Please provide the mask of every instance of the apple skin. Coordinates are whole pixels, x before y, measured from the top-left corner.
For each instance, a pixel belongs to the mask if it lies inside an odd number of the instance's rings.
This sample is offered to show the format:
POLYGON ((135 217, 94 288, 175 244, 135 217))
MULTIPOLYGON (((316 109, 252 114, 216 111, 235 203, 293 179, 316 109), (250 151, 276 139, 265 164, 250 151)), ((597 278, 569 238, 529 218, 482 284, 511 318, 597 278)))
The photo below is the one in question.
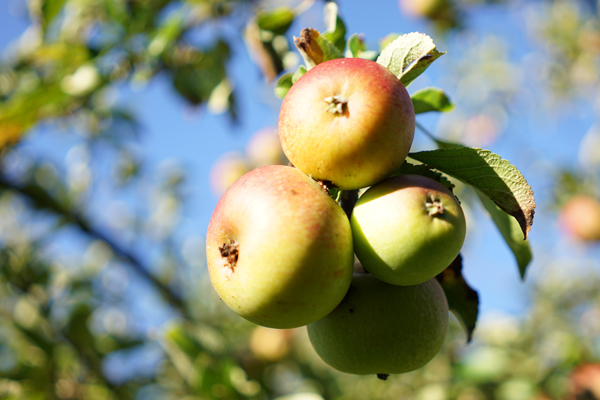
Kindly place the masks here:
POLYGON ((560 224, 569 234, 578 239, 584 241, 595 242, 600 241, 600 202, 592 197, 585 195, 576 195, 568 200, 561 210, 559 217, 560 224))
POLYGON ((314 181, 296 169, 288 166, 275 165, 258 168, 244 175, 229 188, 219 201, 210 220, 207 235, 207 257, 210 279, 217 293, 230 308, 244 318, 259 325, 274 328, 295 328, 318 320, 334 309, 344 296, 351 281, 354 258, 349 220, 339 205, 314 181))
POLYGON ((440 350, 448 330, 448 306, 446 296, 436 278, 414 286, 401 286, 386 284, 370 274, 354 275, 349 291, 338 307, 324 318, 307 326, 309 338, 317 354, 330 366, 340 371, 353 374, 380 374, 384 375, 404 373, 420 368, 429 362, 440 350))
POLYGON ((351 221, 355 252, 365 269, 383 281, 397 285, 414 285, 431 279, 447 268, 460 252, 466 233, 466 222, 462 208, 452 193, 440 183, 430 178, 417 175, 399 175, 381 182, 368 189, 358 200, 353 210, 351 221))
POLYGON ((295 83, 284 98, 279 115, 279 133, 284 153, 293 165, 316 180, 331 181, 341 189, 348 190, 369 186, 388 177, 405 159, 412 144, 415 127, 414 109, 409 95, 402 83, 394 74, 376 62, 357 58, 343 58, 324 62, 311 69, 295 83))

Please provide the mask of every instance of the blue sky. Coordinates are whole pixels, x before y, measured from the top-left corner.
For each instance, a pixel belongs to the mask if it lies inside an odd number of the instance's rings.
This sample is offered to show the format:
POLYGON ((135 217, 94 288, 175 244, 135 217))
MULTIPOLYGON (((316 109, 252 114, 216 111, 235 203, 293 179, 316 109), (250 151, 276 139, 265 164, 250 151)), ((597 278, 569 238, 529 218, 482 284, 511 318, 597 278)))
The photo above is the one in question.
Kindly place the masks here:
MULTIPOLYGON (((182 99, 175 94, 166 79, 160 77, 143 89, 122 88, 117 101, 136 112, 144 126, 140 149, 150 170, 170 159, 181 164, 189 177, 185 219, 182 223, 179 235, 203 237, 213 209, 218 199, 211 194, 208 184, 208 173, 212 164, 224 152, 235 150, 242 151, 252 134, 263 127, 276 126, 280 101, 273 95, 272 86, 265 85, 238 38, 234 41, 236 54, 229 67, 234 80, 240 106, 240 125, 232 125, 225 115, 212 115, 204 110, 191 112, 182 99)), ((514 163, 525 175, 534 189, 539 204, 531 236, 535 260, 530 269, 531 278, 544 273, 550 264, 573 256, 592 257, 598 250, 575 245, 559 234, 554 216, 548 213, 546 196, 552 182, 547 166, 575 165, 579 140, 594 123, 594 109, 589 105, 570 106, 551 115, 539 102, 538 82, 528 80, 528 71, 520 71, 525 78, 521 82, 518 107, 509 108, 503 134, 488 148, 514 163)), ((377 47, 378 40, 392 32, 402 33, 419 31, 431 34, 440 49, 449 51, 409 88, 410 93, 427 86, 437 86, 447 90, 452 99, 460 89, 448 71, 449 66, 469 56, 469 43, 479 42, 484 37, 501 38, 508 44, 506 56, 522 68, 528 65, 528 56, 533 53, 537 44, 526 37, 522 21, 524 17, 513 7, 505 9, 499 7, 475 8, 469 15, 470 34, 440 38, 426 22, 402 17, 395 0, 377 2, 367 7, 364 2, 341 2, 340 12, 350 33, 363 32, 371 49, 377 47)), ((482 313, 496 310, 518 315, 526 309, 527 286, 521 283, 514 260, 495 228, 477 208, 470 211, 472 222, 463 252, 465 276, 480 295, 482 313)), ((4 48, 18 37, 28 25, 22 0, 7 0, 0 3, 0 48, 4 48)), ((57 137, 37 130, 28 137, 26 145, 34 151, 45 152, 60 163, 72 140, 68 135, 57 137)), ((322 4, 317 3, 291 27, 290 32, 295 35, 304 27, 322 28, 322 4)), ((417 119, 432 132, 436 131, 440 117, 426 115, 417 119)), ((414 148, 423 149, 434 147, 423 135, 418 133, 414 148)), ((233 36, 233 32, 225 26, 223 33, 233 36)), ((97 224, 103 224, 100 210, 97 224)))

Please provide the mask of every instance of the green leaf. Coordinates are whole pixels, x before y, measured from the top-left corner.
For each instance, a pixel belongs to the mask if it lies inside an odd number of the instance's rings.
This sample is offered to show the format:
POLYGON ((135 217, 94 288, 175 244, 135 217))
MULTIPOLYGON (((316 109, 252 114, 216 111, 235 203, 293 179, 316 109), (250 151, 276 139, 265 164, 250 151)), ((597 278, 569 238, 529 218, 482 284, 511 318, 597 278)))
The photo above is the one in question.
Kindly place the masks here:
POLYGON ((407 87, 415 79, 427 69, 430 64, 446 52, 438 52, 432 39, 428 36, 422 33, 412 32, 398 37, 385 47, 378 58, 377 62, 392 71, 402 82, 407 87))
POLYGON ((461 148, 465 147, 464 145, 457 143, 453 142, 443 141, 439 139, 434 136, 417 121, 416 123, 416 127, 424 133, 432 140, 433 140, 440 149, 451 148, 461 148))
POLYGON ((176 90, 190 102, 193 104, 200 104, 209 100, 211 95, 215 89, 226 77, 226 71, 225 66, 230 56, 230 49, 227 43, 223 41, 219 41, 214 47, 204 53, 200 52, 198 49, 188 50, 190 54, 189 58, 185 64, 178 63, 176 59, 176 52, 169 54, 165 60, 167 65, 172 71, 173 84, 176 90))
POLYGON ((393 176, 403 174, 407 174, 420 175, 428 177, 437 181, 441 183, 451 191, 454 189, 454 184, 442 174, 438 172, 433 170, 430 166, 423 164, 413 164, 407 161, 406 161, 394 172, 393 176))
POLYGON ((294 42, 305 62, 307 69, 309 70, 313 67, 323 62, 344 57, 343 53, 328 40, 316 30, 311 28, 306 28, 301 31, 300 37, 294 37, 294 42))
POLYGON ((277 80, 274 91, 276 96, 283 99, 293 84, 292 79, 295 74, 290 72, 283 75, 277 80))
POLYGON ((306 67, 302 65, 300 65, 297 70, 293 73, 288 73, 284 74, 277 80, 274 91, 276 96, 280 98, 284 98, 287 93, 294 83, 303 75, 307 72, 306 67))
POLYGON ((475 191, 485 209, 488 213, 500 232, 516 259, 518 266, 521 278, 525 278, 526 269, 532 260, 532 252, 529 243, 525 240, 519 224, 515 218, 509 215, 504 212, 486 196, 476 189, 475 191))
POLYGON ((59 13, 66 2, 66 0, 45 0, 42 5, 41 9, 43 18, 42 21, 44 32, 48 26, 52 21, 59 13))
POLYGON ((374 60, 377 56, 377 52, 368 50, 362 38, 358 34, 354 34, 349 38, 347 46, 346 57, 357 58, 361 58, 365 59, 374 60))
POLYGON ((473 332, 477 323, 479 299, 478 293, 467 284, 462 274, 462 256, 459 254, 449 267, 436 277, 445 292, 449 307, 461 324, 465 330, 467 335, 467 342, 471 341, 473 332))
POLYGON ((171 16, 157 29, 156 33, 148 46, 148 52, 151 56, 156 57, 163 53, 166 49, 171 48, 174 42, 179 39, 184 31, 184 15, 178 13, 171 16))
POLYGON ((333 44, 336 48, 342 52, 344 52, 346 44, 345 39, 346 31, 346 27, 342 19, 339 17, 337 4, 334 2, 327 2, 325 9, 325 25, 327 30, 322 35, 333 44))
POLYGON ((300 65, 295 73, 293 74, 292 79, 292 83, 294 83, 308 71, 304 65, 300 65))
POLYGON ((495 203, 499 208, 516 218, 523 233, 525 240, 532 225, 535 207, 535 202, 532 189, 518 169, 506 160, 488 150, 473 148, 461 147, 419 152, 409 154, 410 157, 433 167, 478 189, 495 203))
POLYGON ((262 11, 257 14, 257 23, 261 30, 272 32, 276 35, 281 35, 286 33, 295 18, 295 13, 291 8, 283 6, 285 7, 280 7, 266 11, 262 11))
POLYGON ((438 88, 428 87, 420 90, 412 94, 411 98, 413 105, 416 114, 428 112, 432 111, 443 112, 451 111, 454 107, 454 105, 444 91, 438 88))

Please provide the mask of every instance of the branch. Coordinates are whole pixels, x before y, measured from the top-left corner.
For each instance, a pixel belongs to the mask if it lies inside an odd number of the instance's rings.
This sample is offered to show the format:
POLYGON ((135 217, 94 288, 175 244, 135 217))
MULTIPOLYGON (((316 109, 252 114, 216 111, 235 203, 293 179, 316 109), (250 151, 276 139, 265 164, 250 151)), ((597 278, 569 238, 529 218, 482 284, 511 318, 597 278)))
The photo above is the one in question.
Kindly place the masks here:
POLYGON ((0 187, 14 191, 23 195, 30 199, 35 205, 38 208, 46 209, 60 215, 68 222, 77 226, 90 237, 103 241, 109 246, 118 257, 125 261, 139 274, 153 285, 161 294, 166 301, 173 307, 179 310, 185 318, 190 319, 190 316, 183 302, 173 290, 155 277, 148 270, 138 258, 103 233, 93 227, 85 220, 83 216, 62 204, 38 185, 30 183, 24 185, 20 185, 13 182, 0 175, 0 187))

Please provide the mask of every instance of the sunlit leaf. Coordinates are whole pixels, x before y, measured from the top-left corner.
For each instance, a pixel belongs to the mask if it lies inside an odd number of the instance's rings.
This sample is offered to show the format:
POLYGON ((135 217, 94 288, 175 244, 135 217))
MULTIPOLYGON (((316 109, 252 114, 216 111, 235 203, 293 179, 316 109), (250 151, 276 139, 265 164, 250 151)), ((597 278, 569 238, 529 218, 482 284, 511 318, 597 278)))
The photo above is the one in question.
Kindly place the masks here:
POLYGON ((313 67, 323 62, 344 57, 343 53, 328 40, 321 35, 317 30, 310 28, 306 28, 301 31, 300 37, 294 37, 294 42, 305 62, 307 69, 309 70, 313 67))
POLYGON ((422 89, 412 94, 411 98, 413 105, 416 114, 433 111, 440 112, 446 112, 451 111, 454 107, 454 105, 444 91, 440 89, 431 87, 422 89))
POLYGON ((432 39, 428 36, 422 33, 413 32, 398 37, 385 47, 378 58, 377 62, 387 68, 397 76, 405 86, 409 86, 411 82, 426 70, 434 61, 445 53, 437 51, 432 39))

